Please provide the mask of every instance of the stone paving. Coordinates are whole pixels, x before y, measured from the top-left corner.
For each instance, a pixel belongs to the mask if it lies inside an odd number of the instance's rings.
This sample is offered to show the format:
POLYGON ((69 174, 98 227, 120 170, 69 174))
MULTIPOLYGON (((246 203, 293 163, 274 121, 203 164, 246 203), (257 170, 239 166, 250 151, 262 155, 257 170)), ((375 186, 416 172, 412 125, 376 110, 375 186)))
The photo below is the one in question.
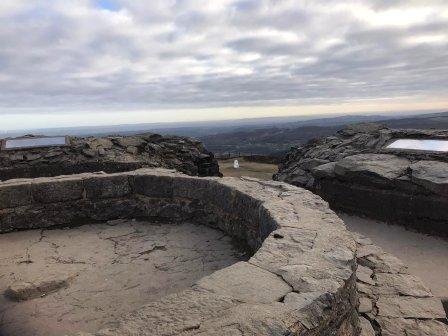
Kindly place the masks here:
POLYGON ((357 286, 360 297, 359 313, 362 330, 361 336, 448 336, 448 331, 446 315, 440 299, 433 296, 431 292, 419 278, 409 274, 406 266, 397 258, 390 254, 385 252, 379 247, 373 244, 371 240, 357 233, 353 233, 358 246, 357 255, 357 286))
POLYGON ((226 267, 244 258, 244 253, 221 231, 193 224, 158 224, 125 220, 115 220, 104 224, 86 225, 66 230, 34 230, 0 234, 0 336, 46 336, 59 335, 80 330, 94 331, 149 302, 190 287, 197 280, 215 271, 226 267))

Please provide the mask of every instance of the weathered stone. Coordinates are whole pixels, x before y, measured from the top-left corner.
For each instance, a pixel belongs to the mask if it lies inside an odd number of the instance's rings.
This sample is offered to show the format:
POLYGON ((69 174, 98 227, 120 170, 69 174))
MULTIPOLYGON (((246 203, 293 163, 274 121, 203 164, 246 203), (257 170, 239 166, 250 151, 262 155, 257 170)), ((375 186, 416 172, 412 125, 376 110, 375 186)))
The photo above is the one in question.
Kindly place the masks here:
POLYGON ((26 160, 29 161, 33 161, 41 158, 42 156, 41 154, 37 153, 29 153, 25 155, 26 160))
POLYGON ((20 281, 16 282, 10 286, 8 288, 5 292, 5 296, 10 299, 16 301, 23 301, 41 297, 56 291, 60 289, 68 286, 70 281, 77 275, 43 275, 42 278, 38 279, 32 282, 24 282, 20 281))
POLYGON ((418 318, 416 319, 446 318, 446 316, 442 305, 440 299, 431 297, 431 298, 398 297, 386 297, 381 296, 378 300, 376 304, 378 308, 378 316, 397 318, 418 318))
POLYGON ((381 336, 386 336, 448 336, 448 331, 445 325, 439 321, 433 320, 420 320, 416 319, 394 318, 384 318, 380 317, 377 320, 381 328, 381 336))
POLYGON ((120 197, 124 197, 128 195, 132 192, 128 177, 123 175, 106 175, 102 176, 97 176, 93 178, 89 178, 84 181, 84 185, 86 194, 85 197, 89 199, 98 199, 120 197))
POLYGON ((335 162, 331 162, 313 168, 312 171, 313 175, 316 177, 321 178, 334 177, 335 175, 335 167, 336 163, 335 162))
POLYGON ((432 296, 430 290, 424 285, 422 281, 413 275, 405 274, 375 273, 375 277, 377 284, 376 292, 381 295, 399 295, 419 297, 428 297, 432 296))
POLYGON ((20 206, 28 205, 32 203, 31 184, 22 184, 14 185, 16 184, 11 184, 7 185, 0 189, 0 209, 12 208, 20 206))
POLYGON ((403 262, 397 258, 387 253, 383 253, 379 254, 371 254, 366 257, 357 259, 359 264, 373 269, 377 272, 384 273, 401 273, 405 274, 409 272, 407 272, 407 266, 403 264, 403 262))
POLYGON ((375 285, 376 283, 374 279, 372 279, 373 272, 370 268, 362 266, 363 265, 358 265, 357 271, 356 272, 356 276, 358 280, 371 285, 375 285))
POLYGON ((411 178, 413 182, 424 187, 434 193, 439 194, 444 196, 448 196, 448 163, 435 161, 420 161, 415 163, 410 166, 411 172, 411 178))
POLYGON ((126 148, 126 152, 127 152, 134 155, 138 154, 139 151, 137 147, 133 146, 129 146, 126 148))
POLYGON ((360 304, 358 309, 359 313, 370 313, 372 310, 372 300, 366 297, 360 297, 360 304))
POLYGON ((353 236, 357 244, 361 245, 358 249, 357 255, 359 258, 360 253, 359 252, 359 248, 360 250, 361 246, 369 245, 373 245, 371 239, 361 235, 359 233, 353 232, 353 236))
POLYGON ((361 331, 360 336, 375 336, 375 332, 370 322, 365 318, 364 317, 360 317, 360 323, 361 331))
POLYGON ((357 257, 360 258, 366 257, 372 255, 378 255, 382 253, 383 252, 381 248, 375 245, 370 244, 368 245, 363 245, 358 248, 357 253, 357 257))
POLYGON ((78 200, 83 197, 84 188, 82 180, 77 179, 65 178, 57 180, 56 181, 43 178, 31 184, 32 196, 34 200, 40 203, 51 203, 69 201, 78 200))
POLYGON ((304 308, 313 303, 319 296, 323 295, 323 293, 319 292, 299 293, 293 292, 289 292, 285 297, 283 301, 284 304, 291 307, 291 308, 299 310, 304 308))
POLYGON ((199 287, 217 294, 227 296, 242 302, 257 303, 268 303, 278 301, 293 289, 279 277, 271 273, 260 268, 245 262, 239 262, 225 269, 217 271, 211 275, 200 280, 196 285, 199 287))
POLYGON ((406 159, 397 157, 397 156, 385 154, 358 154, 360 155, 349 156, 336 163, 334 169, 335 174, 340 178, 356 181, 369 181, 370 178, 372 182, 382 182, 382 180, 389 182, 393 179, 402 176, 406 171, 410 164, 410 162, 406 159), (368 179, 367 176, 371 176, 368 179))
POLYGON ((124 148, 132 147, 137 148, 135 147, 139 147, 145 144, 145 140, 139 137, 117 137, 112 139, 112 141, 117 143, 120 146, 124 148))

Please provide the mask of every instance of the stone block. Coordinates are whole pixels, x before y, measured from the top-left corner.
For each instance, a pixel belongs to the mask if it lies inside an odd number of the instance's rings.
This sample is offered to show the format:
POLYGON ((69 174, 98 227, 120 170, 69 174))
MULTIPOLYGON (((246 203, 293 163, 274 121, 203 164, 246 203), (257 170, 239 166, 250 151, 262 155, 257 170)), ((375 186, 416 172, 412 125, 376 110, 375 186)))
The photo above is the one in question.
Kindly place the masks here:
POLYGON ((165 175, 136 174, 129 176, 133 190, 137 194, 144 195, 149 197, 158 198, 173 198, 173 193, 174 189, 173 184, 173 176, 165 175))
POLYGON ((31 184, 32 194, 34 200, 39 203, 50 203, 63 202, 77 200, 83 198, 84 187, 82 179, 76 178, 64 178, 60 179, 40 179, 40 181, 31 184))
POLYGON ((381 329, 381 335, 384 336, 448 336, 448 330, 445 324, 439 321, 433 320, 422 320, 399 318, 384 318, 380 317, 377 320, 381 329))
POLYGON ((446 318, 445 312, 440 299, 432 297, 428 298, 402 297, 389 297, 385 296, 379 298, 376 304, 378 308, 378 316, 394 318, 415 318, 419 319, 446 318))
POLYGON ((113 198, 124 197, 130 195, 132 191, 129 181, 128 176, 124 174, 117 174, 114 175, 97 176, 85 179, 84 182, 87 200, 88 199, 96 200, 94 199, 113 198))
POLYGON ((434 193, 439 194, 443 196, 448 196, 448 163, 444 162, 434 161, 420 161, 411 165, 410 168, 412 172, 411 177, 412 181, 417 184, 425 188, 434 193))
POLYGON ((6 184, 0 186, 0 209, 4 209, 17 207, 31 204, 33 201, 31 191, 31 185, 28 183, 21 183, 19 184, 6 184))
POLYGON ((245 262, 240 262, 221 270, 215 272, 209 276, 203 278, 196 283, 198 287, 220 295, 227 296, 242 302, 259 303, 268 303, 278 301, 288 293, 292 291, 292 288, 278 276, 258 267, 245 262))
POLYGON ((424 285, 422 281, 413 275, 405 274, 377 273, 376 272, 375 277, 377 282, 377 286, 374 291, 380 295, 398 295, 420 297, 431 297, 432 295, 429 289, 424 285))

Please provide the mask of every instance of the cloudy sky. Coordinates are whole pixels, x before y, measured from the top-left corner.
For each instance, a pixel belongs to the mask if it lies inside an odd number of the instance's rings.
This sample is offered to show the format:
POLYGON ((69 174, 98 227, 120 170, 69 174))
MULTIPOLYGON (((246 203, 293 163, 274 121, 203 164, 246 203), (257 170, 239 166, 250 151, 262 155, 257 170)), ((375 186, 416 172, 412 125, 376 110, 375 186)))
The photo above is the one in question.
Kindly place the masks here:
POLYGON ((0 130, 33 127, 241 118, 279 115, 448 109, 448 0, 442 0, 312 0, 140 0, 0 0, 0 130))

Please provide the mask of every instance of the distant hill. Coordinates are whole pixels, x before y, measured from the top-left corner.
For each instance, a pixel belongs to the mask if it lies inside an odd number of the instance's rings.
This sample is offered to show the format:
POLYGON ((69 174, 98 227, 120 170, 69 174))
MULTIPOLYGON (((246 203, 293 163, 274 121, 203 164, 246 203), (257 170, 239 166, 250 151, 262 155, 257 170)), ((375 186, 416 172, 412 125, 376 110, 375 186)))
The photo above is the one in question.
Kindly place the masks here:
POLYGON ((295 128, 284 128, 274 127, 237 131, 206 136, 199 138, 209 150, 217 154, 232 153, 268 155, 279 155, 279 152, 287 152, 291 147, 305 142, 312 138, 329 135, 335 132, 340 126, 330 126, 326 127, 314 126, 304 126, 295 128))
POLYGON ((196 138, 213 134, 217 134, 245 130, 252 130, 256 128, 276 127, 283 128, 288 128, 303 126, 330 126, 353 122, 372 121, 381 120, 387 118, 386 116, 376 115, 353 115, 347 116, 325 117, 321 115, 308 116, 278 117, 252 118, 231 120, 211 121, 155 123, 131 124, 100 126, 88 126, 49 128, 45 129, 31 129, 16 131, 0 131, 0 138, 24 135, 25 134, 56 135, 87 136, 126 135, 131 135, 148 132, 158 133, 164 135, 174 135, 196 137, 196 138))
POLYGON ((316 119, 304 121, 292 122, 286 124, 273 127, 256 128, 240 130, 224 133, 204 136, 200 138, 208 149, 213 152, 219 154, 231 153, 267 155, 271 155, 278 156, 283 154, 291 147, 303 144, 314 138, 331 135, 339 129, 348 124, 363 122, 378 122, 386 124, 390 128, 444 129, 448 129, 448 112, 421 115, 389 118, 384 116, 350 116, 316 119))
POLYGON ((393 128, 405 128, 428 129, 448 129, 448 112, 444 112, 442 113, 433 114, 427 115, 419 115, 419 116, 403 118, 390 120, 390 119, 383 120, 380 122, 386 123, 388 127, 393 128))
POLYGON ((406 115, 400 114, 392 116, 382 115, 351 115, 326 117, 321 115, 309 116, 281 117, 254 118, 235 120, 192 122, 132 124, 126 125, 77 127, 42 129, 5 132, 0 132, 0 138, 28 134, 86 136, 129 135, 150 132, 165 135, 175 135, 193 137, 202 140, 209 150, 218 154, 226 153, 251 155, 251 154, 280 156, 294 146, 302 144, 313 138, 330 135, 347 124, 363 122, 382 122, 391 128, 448 129, 448 112, 438 113, 406 115))

